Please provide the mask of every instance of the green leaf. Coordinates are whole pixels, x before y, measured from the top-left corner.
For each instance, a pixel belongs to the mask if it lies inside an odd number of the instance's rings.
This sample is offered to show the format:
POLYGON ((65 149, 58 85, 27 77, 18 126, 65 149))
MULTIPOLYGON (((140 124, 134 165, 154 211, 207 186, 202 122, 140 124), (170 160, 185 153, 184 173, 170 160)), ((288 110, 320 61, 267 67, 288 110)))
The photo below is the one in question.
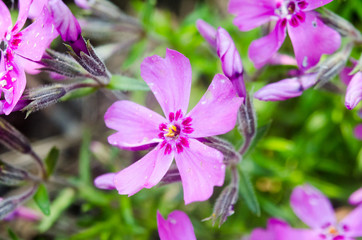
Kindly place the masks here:
POLYGON ((127 91, 137 91, 135 90, 144 91, 149 91, 149 88, 145 82, 143 81, 125 76, 117 75, 113 75, 110 82, 107 86, 107 88, 114 90, 127 91))
POLYGON ((51 215, 50 214, 50 203, 48 195, 47 190, 44 184, 40 184, 37 191, 34 196, 34 200, 35 202, 43 213, 47 216, 51 215))
POLYGON ((46 168, 48 176, 52 175, 53 172, 57 162, 59 155, 59 150, 55 147, 53 147, 49 152, 46 158, 45 159, 46 168))
POLYGON ((13 240, 20 240, 13 231, 9 228, 8 229, 8 233, 9 237, 13 240))
POLYGON ((75 192, 76 191, 71 188, 66 188, 61 191, 57 197, 53 202, 51 206, 51 210, 52 214, 50 216, 44 217, 40 223, 39 228, 39 232, 44 232, 48 230, 61 215, 72 203, 75 197, 75 192))
POLYGON ((250 210, 255 214, 260 217, 260 206, 256 196, 255 193, 253 186, 248 175, 242 168, 240 164, 238 166, 240 177, 239 193, 241 194, 250 210))
POLYGON ((83 137, 82 145, 81 145, 79 157, 79 174, 81 181, 85 183, 89 183, 91 182, 90 169, 90 160, 91 156, 90 151, 90 145, 91 135, 89 131, 85 131, 83 137))
POLYGON ((143 55, 144 55, 147 49, 147 45, 148 41, 144 40, 142 40, 134 44, 129 52, 127 57, 123 63, 122 68, 123 69, 129 69, 134 63, 140 59, 143 59, 143 55))

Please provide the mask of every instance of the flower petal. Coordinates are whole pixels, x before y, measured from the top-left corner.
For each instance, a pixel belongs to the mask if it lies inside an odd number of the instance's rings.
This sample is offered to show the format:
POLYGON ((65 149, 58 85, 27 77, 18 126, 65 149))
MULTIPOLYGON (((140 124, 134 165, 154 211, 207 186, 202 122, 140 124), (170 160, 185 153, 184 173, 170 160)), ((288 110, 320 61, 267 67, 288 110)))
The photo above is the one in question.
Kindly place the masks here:
POLYGON ((97 188, 102 189, 111 190, 116 189, 115 185, 114 184, 114 178, 116 174, 117 173, 108 173, 101 175, 97 177, 94 181, 94 184, 97 188))
POLYGON ((5 31, 6 33, 12 25, 12 22, 10 13, 7 7, 3 1, 1 1, 0 4, 0 34, 1 38, 5 35, 5 31))
POLYGON ((295 188, 292 193, 290 202, 293 210, 298 217, 305 223, 312 228, 320 228, 328 224, 335 224, 336 220, 332 206, 330 202, 320 191, 309 185, 303 185, 295 188))
POLYGON ((239 108, 243 99, 239 97, 237 97, 236 92, 230 80, 223 75, 217 74, 214 78, 208 89, 197 105, 193 108, 187 116, 192 119, 191 125, 194 130, 189 136, 194 137, 194 138, 211 136, 223 134, 234 128, 236 121, 238 108, 239 108))
POLYGON ((55 38, 59 35, 50 20, 50 14, 46 7, 44 7, 41 13, 32 24, 22 31, 21 30, 22 35, 21 42, 15 53, 25 58, 21 60, 23 66, 27 72, 32 73, 37 73, 38 71, 36 70, 40 65, 32 61, 39 61, 42 57, 46 49, 50 44, 54 38, 55 38))
POLYGON ((157 222, 159 235, 161 240, 185 240, 183 239, 192 240, 196 240, 196 238, 192 224, 190 220, 184 212, 176 210, 169 214, 169 215, 167 220, 164 219, 161 214, 157 211, 157 222))
POLYGON ((144 188, 150 188, 156 185, 162 178, 165 174, 169 168, 172 162, 173 158, 173 153, 168 154, 164 155, 164 149, 160 149, 160 146, 158 146, 142 158, 128 167, 118 172, 114 178, 114 183, 120 195, 121 194, 127 194, 129 197, 144 188))
POLYGON ((28 17, 28 13, 30 8, 30 6, 33 0, 19 0, 19 12, 17 21, 15 25, 14 26, 14 32, 17 32, 21 30, 25 23, 28 17))
POLYGON ((314 74, 306 74, 299 77, 292 78, 281 80, 277 82, 269 84, 258 90, 254 95, 254 97, 262 101, 282 101, 291 98, 297 97, 301 95, 303 91, 313 86, 316 82, 316 78, 317 74, 313 73, 314 74))
POLYGON ((16 105, 20 99, 24 91, 26 84, 26 78, 24 70, 16 64, 15 65, 15 61, 11 63, 13 68, 9 73, 9 77, 10 79, 14 79, 12 83, 11 82, 12 86, 8 89, 2 88, 1 90, 4 92, 5 100, 1 100, 3 104, 3 108, 2 111, 3 111, 5 115, 9 115, 13 110, 16 105))
MULTIPOLYGON (((362 140, 362 124, 358 124, 354 129, 354 135, 356 139, 361 140, 362 140)), ((362 200, 362 192, 361 194, 361 202, 362 200)))
POLYGON ((195 201, 203 201, 208 199, 212 195, 214 186, 222 186, 225 174, 225 166, 223 163, 223 154, 217 150, 207 146, 194 139, 189 139, 189 148, 184 148, 182 152, 178 153, 175 157, 177 166, 179 170, 181 177, 184 193, 185 205, 195 201))
POLYGON ((162 108, 166 116, 169 116, 169 112, 175 112, 181 109, 183 113, 187 112, 190 94, 191 84, 191 66, 189 60, 183 55, 175 50, 167 49, 165 58, 156 55, 145 58, 141 65, 141 75, 152 91, 162 108))
POLYGON ((345 100, 345 106, 350 110, 356 107, 358 103, 362 100, 362 71, 358 72, 354 75, 349 83, 346 91, 345 100))
POLYGON ((318 8, 327 4, 333 1, 334 0, 303 0, 308 3, 308 4, 305 9, 302 10, 304 11, 308 11, 318 8))
POLYGON ((253 41, 250 46, 248 53, 249 57, 256 67, 259 68, 266 64, 271 57, 276 53, 283 43, 286 36, 286 26, 282 21, 278 21, 273 31, 269 33, 270 34, 259 39, 253 41))
POLYGON ((299 23, 298 27, 293 27, 288 22, 288 32, 292 43, 299 68, 303 69, 307 69, 317 64, 322 54, 331 54, 337 50, 340 46, 341 42, 341 37, 338 32, 327 26, 317 17, 316 13, 312 12, 305 12, 305 21, 299 23))
MULTIPOLYGON (((361 204, 362 202, 362 188, 359 189, 352 194, 349 198, 349 203, 353 205, 361 204)), ((361 126, 361 131, 362 129, 362 124, 361 126)))
POLYGON ((202 36, 209 44, 209 45, 215 49, 216 49, 216 29, 208 23, 202 20, 203 19, 198 19, 196 22, 196 26, 199 32, 202 36))
POLYGON ((349 237, 362 237, 362 220, 361 222, 362 216, 362 205, 360 205, 355 209, 347 216, 340 222, 341 227, 342 226, 346 226, 346 231, 345 235, 349 237))
POLYGON ((271 20, 271 16, 275 15, 276 2, 269 0, 257 0, 259 1, 251 0, 232 0, 229 2, 228 11, 231 13, 237 15, 233 22, 241 31, 248 31, 257 27, 271 20))
POLYGON ((104 117, 106 126, 110 128, 119 131, 108 138, 109 143, 124 149, 133 149, 138 147, 147 146, 153 143, 159 142, 158 135, 160 131, 158 126, 162 123, 167 121, 162 116, 142 106, 130 101, 117 101, 110 106, 104 117))
POLYGON ((37 0, 32 2, 30 7, 28 17, 32 19, 37 18, 41 13, 45 5, 47 4, 48 0, 37 0))

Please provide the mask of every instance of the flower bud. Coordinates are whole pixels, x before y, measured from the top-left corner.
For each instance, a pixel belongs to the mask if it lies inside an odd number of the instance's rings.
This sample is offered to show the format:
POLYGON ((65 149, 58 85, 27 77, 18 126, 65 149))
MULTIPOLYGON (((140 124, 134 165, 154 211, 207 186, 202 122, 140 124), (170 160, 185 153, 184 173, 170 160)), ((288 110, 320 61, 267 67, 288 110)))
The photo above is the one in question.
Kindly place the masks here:
POLYGON ((211 26, 211 25, 204 21, 200 19, 199 18, 196 22, 196 26, 199 32, 202 36, 210 45, 210 46, 216 50, 217 49, 216 40, 216 32, 217 32, 214 27, 211 26))
POLYGON ((255 93, 254 97, 262 101, 282 101, 291 98, 297 97, 301 95, 303 91, 313 86, 316 82, 316 78, 317 74, 315 72, 311 74, 306 74, 298 77, 286 79, 273 83, 267 85, 262 88, 255 93))
POLYGON ((245 104, 240 106, 238 113, 238 128, 240 132, 243 136, 244 138, 244 142, 242 147, 239 152, 242 155, 247 151, 256 133, 256 116, 254 107, 252 101, 251 97, 247 95, 247 96, 245 100, 245 104))
POLYGON ((212 215, 208 218, 204 219, 205 220, 212 220, 213 226, 217 220, 218 218, 219 220, 219 228, 227 219, 227 217, 231 216, 234 212, 234 206, 238 199, 238 186, 236 185, 230 185, 225 188, 224 189, 218 198, 214 207, 212 215))
POLYGON ((9 149, 13 149, 22 153, 26 154, 30 152, 31 151, 31 147, 29 142, 27 138, 9 123, 5 120, 2 118, 0 118, 0 142, 4 145, 8 147, 9 149))
POLYGON ((69 43, 78 56, 82 52, 88 53, 86 45, 84 40, 81 34, 81 28, 77 20, 72 13, 68 7, 64 4, 62 0, 49 0, 48 5, 52 18, 52 22, 64 41, 69 43))
POLYGON ((362 72, 360 71, 354 75, 349 83, 346 91, 345 100, 345 106, 350 110, 354 108, 362 99, 362 72))
POLYGON ((46 86, 38 88, 28 90, 23 96, 23 99, 32 101, 27 105, 27 106, 22 109, 22 111, 27 111, 27 116, 32 112, 37 111, 55 103, 59 101, 61 97, 63 97, 67 92, 64 86, 60 84, 53 84, 55 85, 46 86))
POLYGON ((21 169, 16 168, 0 160, 0 184, 6 185, 9 186, 15 186, 20 184, 21 183, 25 180, 29 178, 28 173, 25 171, 21 169))
POLYGON ((246 92, 243 76, 243 67, 241 59, 239 54, 231 37, 227 31, 223 28, 219 27, 216 34, 217 53, 221 61, 224 74, 230 79, 239 97, 243 97, 245 102, 246 92))
POLYGON ((216 137, 212 136, 214 137, 209 137, 205 138, 203 142, 204 144, 209 146, 220 151, 223 154, 224 158, 224 163, 227 165, 232 162, 239 162, 242 158, 242 157, 236 150, 235 152, 234 146, 230 143, 220 138, 216 137))

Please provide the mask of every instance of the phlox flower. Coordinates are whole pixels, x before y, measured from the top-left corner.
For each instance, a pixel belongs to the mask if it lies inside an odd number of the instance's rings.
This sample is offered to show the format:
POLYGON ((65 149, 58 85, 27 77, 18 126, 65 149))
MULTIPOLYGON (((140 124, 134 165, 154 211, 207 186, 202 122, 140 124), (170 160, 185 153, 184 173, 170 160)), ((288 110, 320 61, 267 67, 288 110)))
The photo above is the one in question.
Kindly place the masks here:
POLYGON ((352 240, 359 237, 362 237, 362 204, 355 209, 341 221, 337 222, 331 203, 322 193, 313 187, 308 185, 297 187, 293 190, 291 197, 291 205, 296 215, 306 224, 312 229, 308 230, 304 230, 303 233, 305 235, 303 239, 308 240, 352 240))
MULTIPOLYGON (((237 111, 243 99, 238 97, 229 79, 220 74, 216 75, 200 102, 187 114, 191 85, 191 68, 189 60, 179 52, 167 48, 165 59, 156 55, 146 58, 141 65, 141 75, 148 85, 158 101, 166 118, 138 104, 128 101, 117 101, 108 109, 105 115, 105 122, 108 127, 118 132, 108 137, 109 143, 123 149, 138 150, 155 146, 153 150, 135 163, 114 175, 113 180, 114 185, 120 194, 132 195, 144 188, 151 188, 159 182, 169 168, 174 157, 180 174, 184 192, 184 199, 186 204, 196 201, 203 201, 209 198, 212 194, 214 186, 221 186, 224 180, 225 170, 222 153, 201 143, 198 139, 228 132, 235 126, 237 111)), ((102 176, 95 180, 96 187, 98 182, 102 182, 102 176)), ((106 175, 108 180, 108 184, 110 175, 106 175)))
POLYGON ((54 25, 48 22, 49 16, 49 12, 44 8, 38 18, 30 25, 23 30, 20 31, 25 23, 31 2, 31 0, 21 0, 19 3, 19 13, 17 21, 13 27, 10 13, 6 5, 1 0, 0 5, 0 52, 1 56, 0 69, 0 90, 4 95, 4 99, 0 101, 0 112, 4 112, 7 116, 11 112, 20 98, 25 88, 26 82, 24 68, 27 72, 34 73, 37 65, 34 61, 40 60, 46 48, 57 35, 57 33, 54 29, 54 25))
POLYGON ((160 240, 196 240, 196 238, 192 224, 190 220, 184 212, 176 210, 172 212, 169 215, 167 220, 166 221, 158 211, 157 214, 157 221, 158 229, 160 240))
POLYGON ((312 10, 322 6, 333 0, 236 0, 231 0, 229 3, 229 12, 236 15, 236 17, 233 22, 241 31, 248 31, 272 20, 276 21, 274 29, 266 36, 253 41, 249 48, 249 57, 254 63, 256 67, 260 67, 267 63, 270 58, 278 51, 285 39, 287 30, 292 43, 299 68, 303 69, 307 69, 317 64, 322 54, 331 54, 339 48, 341 41, 340 35, 334 30, 328 27, 318 18, 317 13, 312 10))

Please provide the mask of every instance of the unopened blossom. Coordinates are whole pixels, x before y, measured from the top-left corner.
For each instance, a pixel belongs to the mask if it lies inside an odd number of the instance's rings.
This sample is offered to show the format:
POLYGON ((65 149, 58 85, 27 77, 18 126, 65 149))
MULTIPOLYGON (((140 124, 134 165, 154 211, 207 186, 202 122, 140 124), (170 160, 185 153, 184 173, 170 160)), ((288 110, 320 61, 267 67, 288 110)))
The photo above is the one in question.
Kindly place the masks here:
MULTIPOLYGON (((357 205, 362 203, 362 188, 359 189, 352 194, 349 198, 349 203, 353 205, 357 205)), ((361 126, 361 131, 362 129, 362 124, 361 126)))
POLYGON ((176 210, 172 212, 169 215, 167 220, 166 221, 158 211, 157 214, 157 219, 158 231, 160 239, 161 240, 196 240, 196 238, 192 224, 190 220, 184 212, 176 210))
POLYGON ((224 29, 220 27, 216 30, 210 25, 204 21, 199 19, 196 23, 197 28, 201 34, 205 39, 216 51, 221 61, 223 72, 225 76, 229 78, 235 88, 237 94, 245 100, 246 94, 246 90, 244 81, 243 76, 243 67, 242 62, 240 56, 232 39, 228 32, 224 29))
POLYGON ((362 72, 360 71, 355 74, 354 74, 352 78, 348 84, 345 97, 345 104, 346 108, 350 110, 356 107, 358 103, 362 100, 362 72))
MULTIPOLYGON (((8 221, 10 221, 16 219, 22 219, 32 221, 38 221, 41 219, 41 215, 38 212, 31 209, 23 206, 19 206, 12 212, 7 215, 3 220, 8 221)), ((1 201, 4 199, 0 198, 0 202, 1 201)))
POLYGON ((303 230, 303 234, 305 235, 304 239, 309 240, 351 240, 362 236, 362 205, 355 208, 352 212, 339 222, 337 222, 333 208, 329 200, 319 191, 313 187, 308 185, 297 187, 293 190, 291 197, 291 205, 296 215, 307 225, 312 229, 308 230, 303 230))
POLYGON ((64 42, 68 42, 78 56, 81 51, 88 54, 87 47, 83 38, 81 34, 81 28, 79 23, 75 17, 67 6, 62 0, 48 0, 48 7, 52 17, 52 21, 64 42))
POLYGON ((287 30, 292 43, 299 68, 303 69, 307 69, 317 64, 322 54, 330 54, 336 51, 339 47, 341 42, 341 38, 337 31, 325 25, 318 17, 317 12, 311 11, 332 1, 333 0, 237 0, 230 0, 228 9, 230 13, 235 14, 234 24, 242 31, 248 31, 268 22, 275 21, 275 27, 268 35, 252 42, 249 48, 249 57, 254 63, 256 67, 260 67, 267 63, 270 58, 276 53, 283 43, 285 39, 287 30))
POLYGON ((31 0, 23 0, 19 2, 19 13, 17 21, 13 27, 10 13, 6 5, 1 0, 0 5, 0 53, 1 57, 0 61, 0 90, 4 95, 4 99, 0 101, 0 112, 4 112, 7 116, 11 112, 19 100, 25 88, 26 81, 24 69, 29 72, 34 73, 35 69, 38 65, 34 62, 40 60, 46 48, 57 35, 53 25, 48 21, 49 17, 49 12, 44 8, 40 15, 33 23, 23 30, 21 30, 26 20, 31 0))
POLYGON ((154 146, 153 150, 135 163, 119 172, 114 177, 114 184, 120 194, 132 195, 144 188, 151 188, 159 182, 169 169, 174 157, 180 174, 184 191, 184 199, 186 204, 196 201, 203 201, 209 198, 212 194, 214 186, 221 186, 224 180, 225 170, 222 153, 217 150, 207 146, 197 139, 222 134, 231 130, 235 126, 238 108, 241 104, 242 99, 237 96, 233 86, 228 78, 220 74, 216 75, 208 89, 197 105, 187 114, 191 85, 191 68, 189 60, 179 52, 167 48, 165 59, 156 55, 146 58, 141 65, 141 75, 148 85, 158 101, 166 117, 133 102, 127 101, 117 101, 108 109, 105 115, 105 122, 108 127, 118 131, 108 138, 109 143, 124 149, 136 150, 145 149, 154 146))
POLYGON ((273 83, 267 85, 262 88, 255 93, 254 96, 256 98, 263 101, 282 101, 291 98, 297 97, 301 95, 303 91, 315 85, 317 73, 313 73, 311 74, 307 74, 300 76, 292 78, 286 79, 273 83))

